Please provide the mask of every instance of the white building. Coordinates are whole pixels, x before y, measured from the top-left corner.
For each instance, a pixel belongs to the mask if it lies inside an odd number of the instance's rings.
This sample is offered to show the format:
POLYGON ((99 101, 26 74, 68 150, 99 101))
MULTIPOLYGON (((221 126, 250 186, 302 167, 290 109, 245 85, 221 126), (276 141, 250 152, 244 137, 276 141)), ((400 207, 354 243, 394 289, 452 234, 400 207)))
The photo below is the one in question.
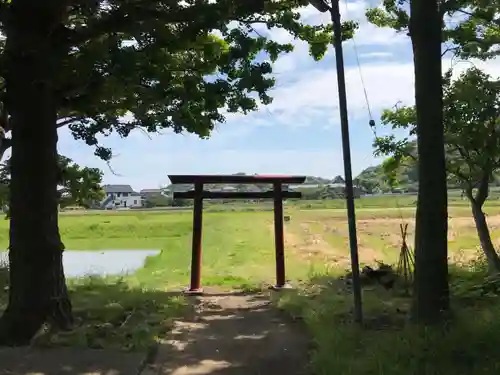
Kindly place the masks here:
POLYGON ((142 207, 142 198, 140 194, 134 191, 130 185, 104 185, 103 189, 107 197, 101 202, 100 207, 103 209, 114 209, 135 208, 142 207))

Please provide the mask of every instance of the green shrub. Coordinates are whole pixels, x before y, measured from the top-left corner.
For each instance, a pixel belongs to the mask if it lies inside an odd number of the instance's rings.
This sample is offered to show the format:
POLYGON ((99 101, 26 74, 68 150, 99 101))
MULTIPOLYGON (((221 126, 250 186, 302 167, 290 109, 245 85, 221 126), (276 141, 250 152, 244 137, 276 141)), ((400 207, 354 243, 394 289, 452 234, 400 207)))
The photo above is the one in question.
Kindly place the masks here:
POLYGON ((302 320, 313 338, 314 348, 311 354, 313 373, 317 375, 358 375, 369 374, 392 375, 490 375, 500 371, 500 358, 497 352, 500 345, 500 300, 497 293, 500 289, 500 277, 485 279, 480 264, 470 264, 471 268, 477 267, 480 272, 472 273, 468 270, 452 270, 453 320, 442 326, 434 328, 419 328, 409 323, 408 314, 410 301, 380 287, 364 288, 363 293, 364 325, 360 327, 352 322, 352 295, 348 286, 336 277, 329 275, 315 275, 310 282, 297 290, 277 296, 276 303, 293 317, 302 320))

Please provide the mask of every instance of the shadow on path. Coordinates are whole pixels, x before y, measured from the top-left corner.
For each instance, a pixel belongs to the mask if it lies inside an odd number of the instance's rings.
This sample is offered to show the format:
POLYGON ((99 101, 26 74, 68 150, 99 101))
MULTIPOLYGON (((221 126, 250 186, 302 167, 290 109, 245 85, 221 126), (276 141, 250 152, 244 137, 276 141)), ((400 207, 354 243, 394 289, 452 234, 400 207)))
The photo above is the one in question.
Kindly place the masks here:
POLYGON ((81 287, 75 296, 76 308, 75 314, 83 320, 82 326, 69 333, 73 339, 67 343, 73 346, 79 342, 74 339, 85 339, 83 344, 97 344, 89 339, 95 336, 95 328, 101 326, 103 317, 110 318, 113 323, 117 319, 117 324, 107 323, 111 328, 102 332, 108 343, 117 344, 117 340, 123 341, 121 347, 127 347, 128 341, 135 342, 128 336, 150 324, 151 341, 146 340, 145 345, 150 348, 155 335, 159 341, 155 352, 139 347, 130 352, 117 349, 88 349, 86 345, 81 347, 25 348, 0 348, 0 375, 136 375, 140 373, 144 375, 253 375, 266 374, 307 375, 309 341, 302 329, 286 319, 285 315, 271 306, 268 293, 250 294, 234 292, 224 292, 217 289, 208 290, 202 297, 189 297, 188 305, 180 309, 175 302, 180 292, 135 292, 118 285, 100 286, 95 283, 86 287, 81 287), (125 324, 120 320, 133 306, 135 313, 125 324), (164 330, 158 327, 158 317, 170 321, 164 330), (119 308, 116 312, 116 304, 109 301, 120 301, 119 308), (91 320, 95 312, 100 318, 91 320), (172 327, 170 318, 175 320, 172 327), (85 302, 88 296, 90 302, 85 302))
POLYGON ((208 293, 203 296, 194 298, 194 311, 190 318, 175 321, 173 329, 166 339, 161 342, 154 363, 147 367, 144 374, 195 375, 211 374, 216 375, 253 375, 266 374, 301 375, 307 374, 308 352, 308 340, 303 332, 292 323, 286 321, 270 304, 268 296, 261 294, 247 295, 239 293, 208 293))
POLYGON ((101 350, 68 348, 46 349, 34 349, 27 347, 22 348, 0 348, 0 375, 7 375, 123 375, 137 375, 144 361, 144 353, 128 353, 117 350, 101 350))

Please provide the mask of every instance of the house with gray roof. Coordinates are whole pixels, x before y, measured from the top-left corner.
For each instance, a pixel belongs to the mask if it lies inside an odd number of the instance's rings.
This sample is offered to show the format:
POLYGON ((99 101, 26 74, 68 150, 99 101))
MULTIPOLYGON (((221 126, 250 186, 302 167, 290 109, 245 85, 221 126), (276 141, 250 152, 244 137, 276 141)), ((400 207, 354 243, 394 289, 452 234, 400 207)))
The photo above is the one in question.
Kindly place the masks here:
POLYGON ((104 185, 103 189, 106 195, 105 199, 101 202, 100 207, 102 209, 118 209, 137 208, 142 207, 142 198, 140 194, 134 191, 130 185, 116 185, 104 185))

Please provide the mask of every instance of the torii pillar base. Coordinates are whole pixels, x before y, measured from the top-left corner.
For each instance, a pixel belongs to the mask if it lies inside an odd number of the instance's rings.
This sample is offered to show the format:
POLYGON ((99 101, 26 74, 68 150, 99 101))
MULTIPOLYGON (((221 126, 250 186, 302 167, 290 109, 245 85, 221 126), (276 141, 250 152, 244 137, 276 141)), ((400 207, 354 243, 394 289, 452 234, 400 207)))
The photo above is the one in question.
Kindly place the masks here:
POLYGON ((276 291, 289 290, 294 289, 292 285, 290 283, 286 283, 282 285, 274 285, 269 287, 270 290, 276 291))
POLYGON ((186 288, 185 290, 184 288, 183 294, 187 296, 200 296, 204 294, 204 289, 202 288, 194 289, 186 288))

